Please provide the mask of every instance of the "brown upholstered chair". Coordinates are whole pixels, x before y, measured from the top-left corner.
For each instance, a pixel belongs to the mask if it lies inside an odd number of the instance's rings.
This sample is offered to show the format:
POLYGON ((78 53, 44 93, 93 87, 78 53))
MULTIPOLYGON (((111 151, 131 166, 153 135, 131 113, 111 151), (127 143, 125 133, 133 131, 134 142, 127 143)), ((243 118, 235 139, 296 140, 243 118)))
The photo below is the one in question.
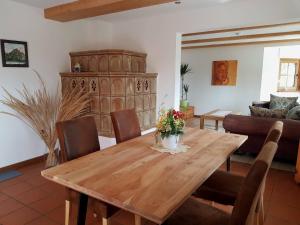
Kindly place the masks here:
POLYGON ((235 201, 233 210, 231 214, 225 212, 203 203, 198 199, 194 197, 189 198, 165 223, 167 225, 218 225, 251 225, 256 223, 255 213, 263 187, 263 183, 274 156, 278 147, 277 143, 269 142, 263 146, 261 157, 255 161, 241 185, 235 201))
MULTIPOLYGON (((63 163, 86 155, 94 152, 100 150, 100 146, 99 142, 97 129, 94 117, 89 116, 73 120, 58 122, 56 125, 61 151, 61 162, 63 163)), ((90 198, 96 214, 101 214, 102 218, 102 224, 108 224, 108 213, 113 214, 110 209, 108 210, 106 206, 96 200, 90 198)), ((67 188, 65 221, 65 225, 69 224, 70 213, 71 207, 71 202, 77 202, 79 197, 78 193, 67 188)), ((114 213, 117 209, 113 208, 114 213)))
MULTIPOLYGON (((218 170, 210 177, 207 180, 194 194, 194 196, 223 204, 230 205, 234 205, 238 193, 242 184, 244 177, 236 175, 223 171, 218 170)), ((265 144, 270 141, 277 143, 281 136, 283 128, 283 123, 280 121, 278 121, 273 124, 265 140, 265 144)), ((260 219, 261 224, 264 220, 263 197, 264 189, 264 185, 263 186, 262 193, 257 210, 260 214, 259 213, 260 219)), ((262 155, 266 154, 262 149, 256 159, 256 161, 260 159, 262 155)), ((265 184, 265 178, 263 183, 265 184)))
MULTIPOLYGON (((63 163, 80 157, 96 151, 100 149, 97 130, 94 118, 92 117, 84 117, 79 119, 64 121, 56 123, 56 128, 60 145, 60 161, 63 163)), ((66 189, 66 193, 65 214, 65 225, 69 224, 70 211, 71 205, 71 200, 73 201, 79 197, 78 193, 70 189, 66 189)))
POLYGON ((61 162, 64 162, 72 160, 91 153, 100 150, 100 146, 99 142, 97 129, 94 117, 85 117, 74 120, 59 122, 56 125, 61 151, 61 162))
POLYGON ((138 118, 136 113, 134 109, 129 109, 120 111, 112 112, 111 113, 111 117, 117 143, 119 143, 132 139, 136 137, 141 136, 141 131, 138 118))

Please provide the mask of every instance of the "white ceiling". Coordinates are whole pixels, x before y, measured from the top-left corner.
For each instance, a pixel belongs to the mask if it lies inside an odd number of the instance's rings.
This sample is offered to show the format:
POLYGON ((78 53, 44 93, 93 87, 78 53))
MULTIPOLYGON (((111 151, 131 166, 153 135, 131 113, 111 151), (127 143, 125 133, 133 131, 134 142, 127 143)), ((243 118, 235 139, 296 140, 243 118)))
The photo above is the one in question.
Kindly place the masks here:
MULTIPOLYGON (((14 0, 12 1, 18 2, 32 6, 40 8, 45 8, 53 6, 70 2, 74 1, 76 0, 14 0)), ((188 6, 189 7, 199 6, 201 7, 213 4, 226 3, 224 2, 234 1, 232 0, 181 0, 184 7, 188 6)), ((166 5, 168 5, 170 6, 170 3, 166 5)), ((171 3, 172 6, 174 4, 172 3, 171 3)))
MULTIPOLYGON (((100 16, 101 19, 112 22, 117 21, 137 18, 140 17, 158 15, 165 13, 174 13, 182 11, 187 9, 204 8, 210 6, 225 4, 230 2, 237 1, 246 1, 244 0, 181 0, 182 4, 174 4, 173 2, 140 9, 132 10, 124 12, 116 13, 108 15, 100 16)), ((40 8, 45 8, 60 4, 71 2, 76 0, 11 0, 13 1, 40 8)), ((99 17, 94 17, 98 19, 99 17)))
POLYGON ((75 0, 11 0, 13 1, 21 3, 32 6, 40 8, 46 8, 60 4, 62 4, 74 1, 75 0))
POLYGON ((240 1, 247 1, 245 0, 181 0, 181 4, 174 4, 173 2, 144 8, 121 12, 108 15, 101 16, 100 18, 103 20, 111 22, 118 21, 128 20, 143 17, 161 15, 165 13, 178 13, 183 11, 192 9, 203 8, 211 6, 226 4, 226 3, 240 1))

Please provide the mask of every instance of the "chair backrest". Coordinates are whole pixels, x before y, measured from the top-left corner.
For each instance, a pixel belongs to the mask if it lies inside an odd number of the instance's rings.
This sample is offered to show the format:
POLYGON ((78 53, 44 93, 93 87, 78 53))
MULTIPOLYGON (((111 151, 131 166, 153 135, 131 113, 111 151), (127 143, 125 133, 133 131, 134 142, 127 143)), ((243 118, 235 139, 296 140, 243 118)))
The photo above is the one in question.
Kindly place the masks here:
POLYGON ((141 136, 141 131, 138 118, 136 113, 134 109, 128 109, 130 110, 125 110, 113 112, 111 112, 111 117, 115 135, 116 139, 116 142, 119 143, 132 139, 136 137, 141 136))
POLYGON ((101 149, 100 148, 97 129, 94 117, 90 116, 77 119, 59 122, 56 124, 56 128, 61 149, 61 162, 64 162, 78 158, 96 151, 101 149))
POLYGON ((253 224, 255 218, 255 214, 259 200, 261 196, 263 184, 269 168, 271 164, 278 147, 277 143, 273 142, 269 142, 262 147, 261 153, 259 157, 251 167, 249 172, 244 180, 239 192, 233 209, 232 214, 229 225, 248 225, 253 224))
POLYGON ((277 143, 278 143, 282 134, 283 128, 283 122, 281 121, 276 121, 272 126, 269 131, 264 143, 265 144, 270 141, 277 143))

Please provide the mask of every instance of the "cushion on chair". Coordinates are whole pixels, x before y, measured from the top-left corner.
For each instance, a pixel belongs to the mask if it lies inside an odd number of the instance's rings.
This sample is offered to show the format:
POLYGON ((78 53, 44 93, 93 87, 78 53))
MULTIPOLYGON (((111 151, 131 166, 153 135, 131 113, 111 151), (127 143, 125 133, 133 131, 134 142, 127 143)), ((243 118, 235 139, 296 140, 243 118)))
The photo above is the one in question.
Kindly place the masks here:
POLYGON ((203 183, 203 184, 193 195, 197 197, 220 203, 227 205, 233 205, 235 201, 240 188, 243 181, 244 177, 236 175, 223 171, 217 170, 213 175, 209 177, 207 181, 203 183))
POLYGON ((172 215, 170 217, 163 225, 227 225, 229 222, 230 218, 230 214, 227 213, 218 209, 214 208, 199 201, 198 199, 191 197, 172 215))

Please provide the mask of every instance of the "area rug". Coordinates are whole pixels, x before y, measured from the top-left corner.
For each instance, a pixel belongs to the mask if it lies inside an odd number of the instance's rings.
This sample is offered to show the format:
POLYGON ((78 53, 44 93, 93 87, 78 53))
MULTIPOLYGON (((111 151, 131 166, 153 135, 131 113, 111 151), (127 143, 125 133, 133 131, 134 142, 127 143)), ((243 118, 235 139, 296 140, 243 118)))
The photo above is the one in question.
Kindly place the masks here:
POLYGON ((10 171, 1 172, 0 175, 0 182, 6 181, 7 180, 12 179, 18 176, 22 175, 19 171, 13 170, 8 170, 10 171))

